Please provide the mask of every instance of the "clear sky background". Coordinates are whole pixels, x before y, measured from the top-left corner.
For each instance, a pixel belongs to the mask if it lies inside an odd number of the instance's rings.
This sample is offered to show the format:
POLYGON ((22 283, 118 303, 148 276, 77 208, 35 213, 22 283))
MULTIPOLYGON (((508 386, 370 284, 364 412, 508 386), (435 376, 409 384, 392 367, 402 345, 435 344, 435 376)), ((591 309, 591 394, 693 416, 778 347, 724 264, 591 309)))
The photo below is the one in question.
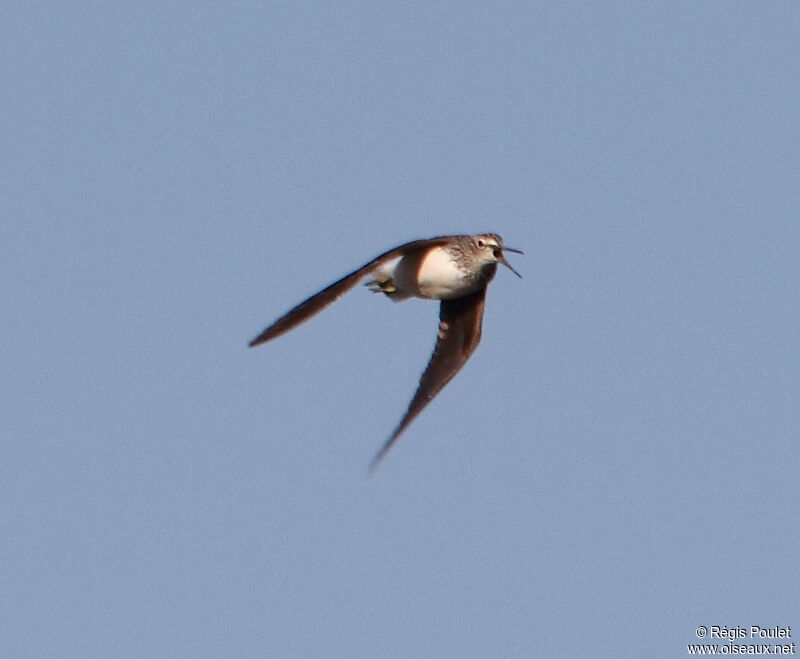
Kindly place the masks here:
POLYGON ((681 657, 699 625, 800 627, 800 477, 800 4, 795 2, 427 3, 19 3, 0 8, 1 239, 0 654, 10 657, 681 657), (416 237, 494 231, 526 255, 509 255, 523 280, 502 268, 489 289, 482 343, 469 364, 407 431, 372 478, 366 467, 405 409, 435 340, 438 305, 421 299, 394 304, 359 287, 298 330, 254 350, 246 342, 293 304, 384 250, 416 237))

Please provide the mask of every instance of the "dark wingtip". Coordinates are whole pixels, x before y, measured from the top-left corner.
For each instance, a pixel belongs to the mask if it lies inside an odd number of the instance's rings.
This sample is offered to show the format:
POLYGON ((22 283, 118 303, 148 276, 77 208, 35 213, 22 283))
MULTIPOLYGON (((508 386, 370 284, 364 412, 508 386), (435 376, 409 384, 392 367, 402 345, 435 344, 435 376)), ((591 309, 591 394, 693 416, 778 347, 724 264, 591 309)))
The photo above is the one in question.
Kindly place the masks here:
POLYGON ((388 447, 384 447, 376 454, 370 462, 368 468, 368 474, 371 476, 375 474, 383 458, 388 451, 388 447))
POLYGON ((397 439, 406 425, 401 425, 398 429, 397 428, 373 458, 370 463, 368 469, 370 475, 374 474, 377 470, 378 467, 397 439))
POLYGON ((268 330, 266 330, 253 339, 248 343, 248 347, 255 347, 267 341, 272 337, 268 330))

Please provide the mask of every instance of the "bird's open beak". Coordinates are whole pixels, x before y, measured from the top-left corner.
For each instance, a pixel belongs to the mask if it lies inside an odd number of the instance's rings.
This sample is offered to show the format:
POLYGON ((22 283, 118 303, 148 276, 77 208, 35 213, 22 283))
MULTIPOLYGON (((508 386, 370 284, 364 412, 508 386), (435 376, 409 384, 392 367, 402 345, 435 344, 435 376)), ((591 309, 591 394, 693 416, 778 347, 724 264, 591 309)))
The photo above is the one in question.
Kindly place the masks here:
MULTIPOLYGON (((520 278, 522 278, 519 272, 516 271, 510 263, 506 260, 504 254, 498 261, 507 267, 516 275, 520 278)), ((502 250, 520 254, 524 253, 520 250, 508 247, 503 247, 502 250)))

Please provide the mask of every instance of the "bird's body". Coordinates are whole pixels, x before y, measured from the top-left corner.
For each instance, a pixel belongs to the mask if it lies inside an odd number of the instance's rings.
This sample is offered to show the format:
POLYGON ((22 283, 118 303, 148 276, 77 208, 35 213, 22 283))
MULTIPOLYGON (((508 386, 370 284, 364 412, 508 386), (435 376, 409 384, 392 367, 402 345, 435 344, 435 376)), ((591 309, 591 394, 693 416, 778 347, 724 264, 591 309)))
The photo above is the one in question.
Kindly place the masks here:
POLYGON ((505 259, 503 250, 520 252, 510 248, 504 248, 500 236, 496 234, 443 236, 404 244, 386 252, 299 304, 264 330, 250 345, 255 346, 283 334, 323 309, 369 273, 372 278, 367 283, 374 292, 382 292, 396 302, 412 297, 441 300, 439 329, 435 348, 415 394, 404 417, 373 461, 373 467, 377 464, 405 428, 458 371, 476 348, 480 338, 484 299, 487 286, 495 274, 497 263, 503 263, 519 276, 505 259))
MULTIPOLYGON (((491 277, 486 270, 494 268, 496 261, 489 261, 485 263, 471 264, 465 256, 465 250, 461 243, 465 240, 453 240, 451 243, 412 251, 378 266, 373 272, 373 280, 367 283, 379 291, 395 293, 391 297, 397 301, 413 296, 418 298, 443 300, 458 298, 473 292, 491 277)), ((470 239, 470 236, 452 238, 470 239)))

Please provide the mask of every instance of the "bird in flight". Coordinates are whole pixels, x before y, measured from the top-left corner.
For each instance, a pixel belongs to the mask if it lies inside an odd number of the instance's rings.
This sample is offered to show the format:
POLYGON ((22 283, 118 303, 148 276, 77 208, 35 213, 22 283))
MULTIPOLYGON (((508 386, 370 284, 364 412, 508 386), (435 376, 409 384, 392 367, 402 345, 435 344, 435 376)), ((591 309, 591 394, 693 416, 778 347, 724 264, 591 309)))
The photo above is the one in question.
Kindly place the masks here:
POLYGON ((387 251, 300 303, 274 322, 248 344, 253 347, 274 339, 302 323, 340 297, 366 275, 372 276, 366 284, 374 292, 383 293, 396 302, 412 297, 440 300, 439 323, 436 344, 427 366, 420 379, 418 387, 402 419, 371 462, 371 470, 376 467, 401 434, 423 409, 463 366, 477 347, 480 339, 486 289, 495 274, 498 262, 504 265, 518 276, 522 276, 505 260, 504 251, 523 253, 519 250, 505 247, 499 234, 488 234, 442 236, 409 242, 387 251))

